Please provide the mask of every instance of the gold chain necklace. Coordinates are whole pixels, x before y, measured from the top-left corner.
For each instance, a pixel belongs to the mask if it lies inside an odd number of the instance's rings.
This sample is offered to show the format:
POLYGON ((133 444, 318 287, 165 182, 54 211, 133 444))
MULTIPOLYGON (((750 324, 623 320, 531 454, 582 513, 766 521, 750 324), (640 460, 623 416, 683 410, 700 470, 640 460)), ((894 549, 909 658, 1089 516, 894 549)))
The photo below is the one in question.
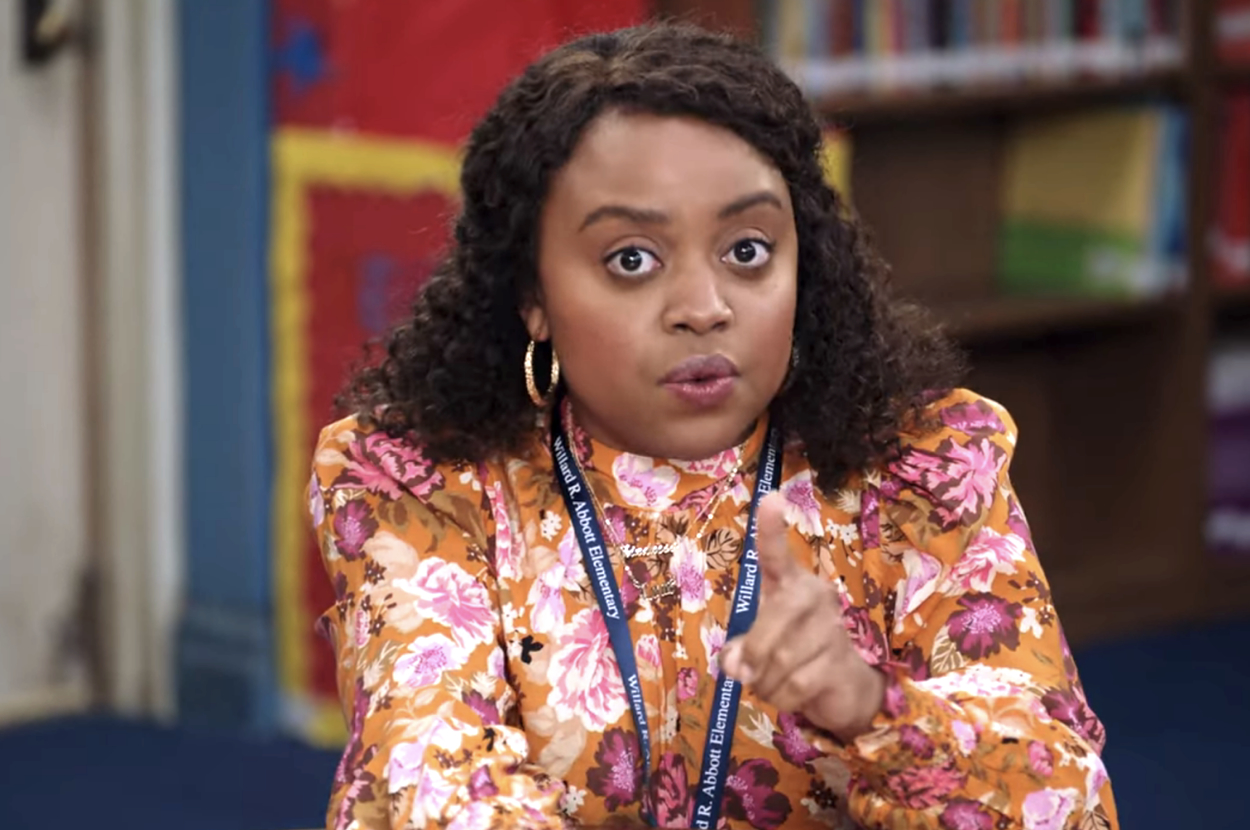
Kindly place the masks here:
MULTIPOLYGON (((671 556, 675 549, 674 544, 670 543, 643 546, 626 543, 618 537, 586 474, 577 452, 572 452, 573 459, 587 484, 592 502, 609 537, 611 545, 617 549, 625 563, 625 574, 644 600, 654 600, 677 594, 678 587, 670 572, 668 578, 654 591, 648 594, 646 584, 635 577, 628 563, 634 560, 656 556, 671 556)), ((718 491, 706 506, 703 521, 692 541, 698 545, 722 501, 732 490, 732 485, 741 470, 745 454, 740 452, 734 470, 718 484, 718 491)), ((647 511, 654 515, 656 511, 647 511)))

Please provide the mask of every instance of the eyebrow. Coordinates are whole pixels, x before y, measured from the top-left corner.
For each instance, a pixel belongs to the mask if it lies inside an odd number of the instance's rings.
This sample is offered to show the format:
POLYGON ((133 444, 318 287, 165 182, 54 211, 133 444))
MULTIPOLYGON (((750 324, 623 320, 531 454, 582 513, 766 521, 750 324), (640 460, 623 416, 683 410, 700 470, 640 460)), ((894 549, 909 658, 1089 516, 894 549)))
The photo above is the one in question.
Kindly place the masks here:
MULTIPOLYGON (((612 218, 618 218, 638 224, 666 224, 670 218, 668 214, 660 210, 634 207, 616 204, 611 204, 598 207, 587 215, 580 227, 579 232, 597 222, 612 218)), ((772 191, 760 191, 742 197, 721 209, 717 215, 720 220, 728 219, 759 205, 770 205, 779 210, 785 210, 781 201, 772 191)))

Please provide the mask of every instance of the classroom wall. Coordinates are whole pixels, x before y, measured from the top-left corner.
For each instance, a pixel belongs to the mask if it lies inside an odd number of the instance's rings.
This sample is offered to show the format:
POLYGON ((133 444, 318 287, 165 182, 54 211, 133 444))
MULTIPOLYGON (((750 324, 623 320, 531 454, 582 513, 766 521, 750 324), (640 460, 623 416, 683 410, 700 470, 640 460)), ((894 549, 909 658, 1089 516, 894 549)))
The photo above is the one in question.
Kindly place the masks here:
POLYGON ((16 13, 0 14, 0 719, 22 710, 45 708, 83 691, 80 668, 64 647, 75 613, 79 580, 86 561, 86 432, 80 203, 81 122, 78 107, 80 71, 76 56, 67 55, 36 71, 21 65, 16 13))

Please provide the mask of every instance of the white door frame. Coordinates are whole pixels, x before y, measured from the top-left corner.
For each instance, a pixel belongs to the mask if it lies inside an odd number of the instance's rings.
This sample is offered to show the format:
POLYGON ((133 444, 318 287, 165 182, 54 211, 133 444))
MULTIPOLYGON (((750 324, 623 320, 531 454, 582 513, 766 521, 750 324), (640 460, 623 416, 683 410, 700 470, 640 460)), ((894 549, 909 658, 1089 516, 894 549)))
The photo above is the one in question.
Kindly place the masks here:
POLYGON ((178 180, 178 110, 176 72, 177 0, 98 0, 93 3, 94 22, 92 92, 96 97, 94 140, 97 219, 96 328, 95 371, 99 420, 94 435, 100 454, 95 485, 102 620, 101 642, 105 703, 120 712, 171 717, 175 711, 175 643, 183 592, 184 532, 182 424, 182 334, 178 180))

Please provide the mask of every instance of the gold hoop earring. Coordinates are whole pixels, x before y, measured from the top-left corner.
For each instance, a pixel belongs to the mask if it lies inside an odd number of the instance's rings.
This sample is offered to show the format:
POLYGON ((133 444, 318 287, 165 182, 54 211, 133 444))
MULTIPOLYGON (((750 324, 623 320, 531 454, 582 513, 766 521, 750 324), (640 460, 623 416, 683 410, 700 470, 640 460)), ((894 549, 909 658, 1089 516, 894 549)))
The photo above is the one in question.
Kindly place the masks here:
POLYGON ((545 394, 540 394, 535 381, 533 361, 536 343, 532 338, 528 345, 524 362, 524 368, 526 385, 529 396, 536 406, 541 407, 546 406, 547 398, 555 389, 560 377, 560 367, 553 346, 551 356, 551 373, 549 386, 545 394))

